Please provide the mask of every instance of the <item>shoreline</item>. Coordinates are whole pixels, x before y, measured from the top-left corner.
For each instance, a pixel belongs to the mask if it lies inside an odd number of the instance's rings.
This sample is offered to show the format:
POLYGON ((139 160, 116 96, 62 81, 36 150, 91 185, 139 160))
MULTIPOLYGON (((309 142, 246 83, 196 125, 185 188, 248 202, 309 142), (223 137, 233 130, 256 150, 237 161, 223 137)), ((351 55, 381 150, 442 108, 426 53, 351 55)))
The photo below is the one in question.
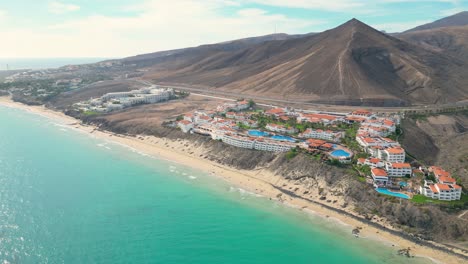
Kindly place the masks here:
MULTIPOLYGON (((461 263, 467 260, 468 256, 459 249, 451 249, 443 245, 428 241, 420 241, 388 225, 364 219, 353 214, 350 208, 341 208, 322 203, 316 199, 295 193, 301 186, 296 186, 292 182, 270 173, 264 169, 249 171, 234 169, 202 158, 203 149, 191 146, 189 141, 180 139, 176 141, 150 136, 139 135, 135 137, 127 136, 99 130, 93 126, 81 124, 81 120, 75 119, 60 112, 54 111, 43 106, 30 106, 15 102, 7 97, 0 97, 0 105, 22 110, 54 120, 58 120, 65 125, 83 132, 94 135, 98 138, 110 141, 130 148, 153 157, 169 160, 206 172, 222 179, 233 185, 282 203, 288 206, 295 207, 299 210, 310 211, 323 217, 335 219, 351 227, 362 227, 360 233, 363 238, 376 240, 385 245, 394 245, 394 249, 411 248, 411 254, 418 257, 426 258, 437 263, 461 263), (292 186, 298 189, 291 191, 292 186)), ((338 196, 333 198, 340 199, 338 196)))

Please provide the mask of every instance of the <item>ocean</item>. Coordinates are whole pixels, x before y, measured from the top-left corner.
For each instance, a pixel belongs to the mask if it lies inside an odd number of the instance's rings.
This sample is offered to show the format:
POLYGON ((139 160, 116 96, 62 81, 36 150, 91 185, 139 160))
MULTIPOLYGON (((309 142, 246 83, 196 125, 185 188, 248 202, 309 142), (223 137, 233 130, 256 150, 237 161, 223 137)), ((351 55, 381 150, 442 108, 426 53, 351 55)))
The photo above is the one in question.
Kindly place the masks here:
POLYGON ((355 238, 351 235, 351 227, 334 220, 294 209, 233 186, 214 176, 185 166, 174 161, 168 161, 150 157, 121 145, 97 138, 41 116, 15 109, 0 106, 0 263, 166 263, 271 263, 430 263, 427 259, 417 258, 409 259, 396 255, 396 248, 371 239, 355 238))
POLYGON ((93 63, 105 60, 110 58, 0 58, 0 71, 3 70, 33 69, 52 68, 56 68, 67 65, 76 64, 84 64, 93 63))

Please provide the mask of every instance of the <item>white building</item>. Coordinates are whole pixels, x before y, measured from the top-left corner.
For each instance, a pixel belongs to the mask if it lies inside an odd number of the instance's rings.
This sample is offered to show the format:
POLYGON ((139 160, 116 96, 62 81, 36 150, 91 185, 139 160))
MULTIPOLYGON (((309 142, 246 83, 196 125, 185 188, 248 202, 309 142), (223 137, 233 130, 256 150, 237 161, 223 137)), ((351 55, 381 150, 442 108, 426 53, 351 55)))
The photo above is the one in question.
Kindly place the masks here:
POLYGON ((292 143, 258 138, 253 138, 230 134, 225 134, 222 139, 223 142, 230 145, 243 148, 254 149, 263 151, 284 152, 289 150, 295 147, 296 145, 292 143))
POLYGON ((381 159, 377 158, 368 158, 370 159, 359 158, 357 163, 360 165, 366 165, 372 168, 383 168, 385 165, 383 161, 381 159))
POLYGON ((420 192, 424 195, 433 199, 443 200, 445 201, 460 200, 462 191, 462 187, 455 184, 445 184, 437 183, 435 184, 430 181, 425 181, 423 186, 420 187, 420 192))
POLYGON ((382 169, 378 168, 372 168, 371 171, 371 175, 373 179, 375 184, 380 185, 386 185, 388 181, 388 175, 386 171, 382 169))
POLYGON ((182 120, 178 122, 178 127, 185 133, 189 132, 192 128, 193 130, 193 123, 189 121, 185 120, 182 120))
POLYGON ((356 141, 366 150, 371 147, 375 147, 376 146, 385 148, 392 147, 400 146, 401 145, 397 142, 391 139, 383 137, 372 137, 360 135, 356 135, 356 141))
POLYGON ((267 124, 265 128, 270 131, 281 133, 293 134, 297 132, 298 131, 294 128, 293 127, 289 128, 286 127, 281 125, 275 124, 267 124))
POLYGON ((388 162, 404 163, 405 159, 405 150, 401 147, 396 146, 398 147, 391 147, 384 149, 378 149, 377 152, 377 157, 388 162))
POLYGON ((306 138, 312 138, 323 139, 325 140, 338 142, 340 139, 344 137, 344 132, 340 131, 336 132, 329 130, 323 130, 319 129, 315 130, 316 129, 307 128, 303 133, 299 134, 299 137, 306 138))
POLYGON ((386 170, 389 177, 404 177, 408 175, 411 176, 412 174, 412 169, 410 164, 408 163, 398 163, 386 162, 385 165, 385 170, 386 170))

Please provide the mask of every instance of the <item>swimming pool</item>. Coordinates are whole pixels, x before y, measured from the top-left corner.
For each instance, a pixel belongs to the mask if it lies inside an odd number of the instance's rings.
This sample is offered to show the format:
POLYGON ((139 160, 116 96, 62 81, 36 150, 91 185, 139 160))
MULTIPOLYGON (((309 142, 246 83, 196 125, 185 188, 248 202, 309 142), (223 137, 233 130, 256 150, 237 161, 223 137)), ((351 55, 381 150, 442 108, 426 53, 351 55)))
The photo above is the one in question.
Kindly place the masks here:
POLYGON ((396 197, 405 199, 409 199, 409 196, 405 194, 401 193, 394 192, 387 190, 389 189, 383 188, 376 188, 376 191, 382 194, 388 195, 396 197))
POLYGON ((257 130, 249 130, 248 133, 250 136, 261 137, 266 137, 270 135, 269 133, 263 131, 257 130))
POLYGON ((407 185, 407 182, 402 181, 398 183, 400 184, 399 185, 402 187, 407 187, 408 183, 407 185))
POLYGON ((348 152, 344 150, 340 149, 336 150, 335 150, 329 154, 334 157, 345 157, 347 158, 351 156, 352 155, 348 152))
POLYGON ((281 141, 286 141, 295 142, 297 141, 293 138, 287 136, 279 135, 274 135, 276 136, 272 136, 271 139, 281 141))

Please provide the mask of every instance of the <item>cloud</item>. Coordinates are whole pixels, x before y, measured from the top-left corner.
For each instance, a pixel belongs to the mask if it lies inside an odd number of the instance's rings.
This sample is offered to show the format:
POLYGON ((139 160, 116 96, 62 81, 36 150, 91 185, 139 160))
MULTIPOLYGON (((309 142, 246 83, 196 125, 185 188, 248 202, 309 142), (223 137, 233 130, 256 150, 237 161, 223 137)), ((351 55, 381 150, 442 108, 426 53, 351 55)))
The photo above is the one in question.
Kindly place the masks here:
POLYGON ((440 15, 444 17, 449 16, 465 11, 463 8, 454 8, 450 9, 442 10, 440 13, 440 15))
POLYGON ((0 20, 2 20, 6 18, 7 16, 7 12, 4 10, 0 9, 0 20))
POLYGON ((72 12, 80 10, 80 6, 73 4, 64 3, 57 1, 53 1, 48 3, 48 10, 50 13, 57 14, 63 14, 65 13, 72 12))
POLYGON ((57 25, 53 25, 40 29, 18 28, 8 28, 0 25, 2 37, 15 40, 0 49, 0 57, 10 55, 4 54, 7 50, 14 51, 17 56, 26 57, 106 57, 127 56, 163 50, 187 47, 273 33, 276 25, 279 32, 302 33, 305 28, 322 23, 323 21, 291 18, 283 14, 259 9, 248 8, 229 13, 223 11, 233 3, 214 0, 178 0, 164 1, 151 0, 126 8, 134 11, 135 15, 127 16, 93 15, 82 18, 68 19, 57 25), (34 42, 34 48, 30 47, 34 42))
POLYGON ((391 33, 402 32, 421 25, 432 22, 431 20, 421 20, 417 21, 403 22, 390 23, 386 23, 371 25, 375 28, 379 30, 384 30, 387 32, 391 33))
POLYGON ((313 9, 322 10, 332 11, 345 12, 349 10, 350 8, 354 9, 364 7, 366 1, 352 0, 285 0, 247 0, 247 2, 251 2, 269 6, 275 6, 295 8, 313 9))

